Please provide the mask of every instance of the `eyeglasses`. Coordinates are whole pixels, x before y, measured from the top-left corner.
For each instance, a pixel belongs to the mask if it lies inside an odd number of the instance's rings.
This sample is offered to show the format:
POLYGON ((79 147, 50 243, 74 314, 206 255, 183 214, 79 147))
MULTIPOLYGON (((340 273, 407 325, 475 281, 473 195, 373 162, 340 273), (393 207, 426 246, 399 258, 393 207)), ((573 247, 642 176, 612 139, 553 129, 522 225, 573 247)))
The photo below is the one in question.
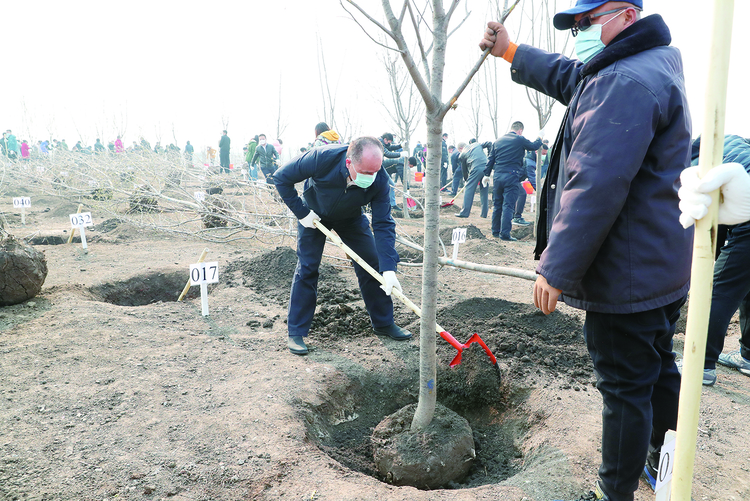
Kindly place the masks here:
POLYGON ((585 31, 589 29, 592 25, 592 19, 622 11, 632 7, 622 7, 617 9, 616 9, 586 16, 575 22, 571 28, 572 36, 576 37, 579 31, 585 31))

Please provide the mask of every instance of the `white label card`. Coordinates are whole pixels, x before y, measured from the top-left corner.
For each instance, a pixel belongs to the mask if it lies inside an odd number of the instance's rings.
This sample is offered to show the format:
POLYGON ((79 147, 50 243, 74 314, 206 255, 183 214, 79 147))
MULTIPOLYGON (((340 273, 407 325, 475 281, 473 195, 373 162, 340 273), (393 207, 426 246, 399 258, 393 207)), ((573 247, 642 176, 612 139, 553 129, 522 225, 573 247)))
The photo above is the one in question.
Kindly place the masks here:
POLYGON ((204 193, 206 192, 199 191, 195 191, 194 194, 194 199, 199 202, 201 202, 205 201, 206 194, 204 193))
POLYGON ((467 228, 454 228, 452 234, 452 239, 451 244, 460 244, 465 243, 466 238, 466 234, 467 228))
POLYGON ((13 200, 13 206, 14 208, 18 208, 31 207, 31 202, 30 197, 14 197, 13 200))
POLYGON ((656 478, 655 492, 659 492, 663 485, 668 484, 672 478, 673 472, 676 440, 668 435, 665 439, 665 443, 661 447, 657 479, 656 478))
POLYGON ((202 263, 190 264, 190 278, 191 286, 204 284, 219 283, 218 262, 204 262, 202 263))
POLYGON ((93 222, 92 217, 90 212, 82 212, 84 213, 70 214, 69 216, 72 228, 93 226, 93 222))

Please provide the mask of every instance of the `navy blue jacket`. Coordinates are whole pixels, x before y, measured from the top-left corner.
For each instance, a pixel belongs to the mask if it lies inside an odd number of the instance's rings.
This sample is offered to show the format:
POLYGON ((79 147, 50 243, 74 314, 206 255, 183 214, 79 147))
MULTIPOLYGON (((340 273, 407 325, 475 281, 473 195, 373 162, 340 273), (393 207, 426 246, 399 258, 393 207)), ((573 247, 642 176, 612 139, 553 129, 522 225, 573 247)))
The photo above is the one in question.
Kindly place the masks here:
POLYGON ((536 255, 541 258, 537 270, 554 287, 563 290, 562 300, 571 306, 585 310, 607 313, 634 313, 664 306, 684 296, 689 288, 693 230, 684 230, 678 222, 679 214, 677 190, 680 173, 690 162, 691 121, 685 89, 680 50, 669 46, 672 38, 660 15, 652 15, 638 21, 624 30, 600 53, 585 65, 578 61, 523 45, 518 48, 511 66, 511 79, 547 94, 568 107, 555 144, 541 197, 536 255))
POLYGON ((484 176, 489 176, 494 167, 497 176, 502 173, 506 174, 512 172, 517 174, 523 180, 526 176, 523 166, 523 159, 526 151, 533 151, 539 149, 542 144, 542 140, 538 139, 533 142, 527 139, 513 131, 511 131, 494 142, 487 166, 484 171, 484 176))
MULTIPOLYGON (((743 165, 748 173, 750 173, 750 145, 745 139, 740 136, 734 135, 725 135, 723 150, 723 163, 739 163, 743 165)), ((692 144, 692 161, 691 165, 696 166, 699 160, 700 136, 692 144)))
POLYGON ((331 144, 312 149, 278 169, 273 175, 273 179, 279 193, 286 204, 298 219, 303 219, 312 210, 320 216, 323 224, 327 221, 340 221, 361 217, 363 206, 370 204, 372 213, 372 226, 379 258, 380 272, 395 270, 399 257, 395 249, 395 223, 391 216, 388 176, 383 168, 378 171, 374 183, 365 190, 355 185, 348 185, 348 172, 345 161, 348 145, 331 144), (305 180, 302 198, 297 193, 294 185, 305 180))
POLYGON ((463 177, 462 169, 460 164, 458 160, 460 153, 457 148, 456 148, 450 156, 450 161, 452 168, 454 177, 458 175, 463 177))
MULTIPOLYGON (((723 163, 739 163, 744 166, 745 170, 750 174, 750 144, 742 137, 735 135, 725 135, 723 150, 723 163)), ((729 228, 740 227, 750 227, 750 222, 746 222, 739 225, 726 226, 719 224, 717 242, 717 258, 721 247, 726 238, 726 233, 729 228)), ((699 160, 700 136, 692 144, 692 166, 698 165, 699 160)))

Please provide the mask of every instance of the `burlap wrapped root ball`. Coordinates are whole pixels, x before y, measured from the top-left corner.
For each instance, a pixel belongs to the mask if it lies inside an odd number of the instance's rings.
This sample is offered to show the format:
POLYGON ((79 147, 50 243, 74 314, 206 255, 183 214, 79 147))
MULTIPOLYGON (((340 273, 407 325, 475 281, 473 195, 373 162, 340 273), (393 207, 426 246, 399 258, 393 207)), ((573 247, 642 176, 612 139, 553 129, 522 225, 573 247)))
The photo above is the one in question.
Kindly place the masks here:
POLYGON ((0 240, 0 306, 8 306, 21 303, 36 296, 40 291, 46 278, 48 271, 45 255, 41 252, 10 235, 0 240))

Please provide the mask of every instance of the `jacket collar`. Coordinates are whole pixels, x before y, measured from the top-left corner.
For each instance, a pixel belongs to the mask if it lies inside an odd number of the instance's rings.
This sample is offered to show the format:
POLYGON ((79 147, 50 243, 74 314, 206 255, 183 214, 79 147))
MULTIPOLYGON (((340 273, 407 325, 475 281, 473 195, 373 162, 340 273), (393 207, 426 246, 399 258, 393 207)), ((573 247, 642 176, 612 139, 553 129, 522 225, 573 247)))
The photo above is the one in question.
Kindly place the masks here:
POLYGON ((598 54, 584 66, 581 72, 581 78, 596 73, 615 62, 646 50, 659 46, 665 46, 671 44, 671 35, 669 29, 660 15, 654 14, 638 21, 618 34, 602 52, 598 54))

